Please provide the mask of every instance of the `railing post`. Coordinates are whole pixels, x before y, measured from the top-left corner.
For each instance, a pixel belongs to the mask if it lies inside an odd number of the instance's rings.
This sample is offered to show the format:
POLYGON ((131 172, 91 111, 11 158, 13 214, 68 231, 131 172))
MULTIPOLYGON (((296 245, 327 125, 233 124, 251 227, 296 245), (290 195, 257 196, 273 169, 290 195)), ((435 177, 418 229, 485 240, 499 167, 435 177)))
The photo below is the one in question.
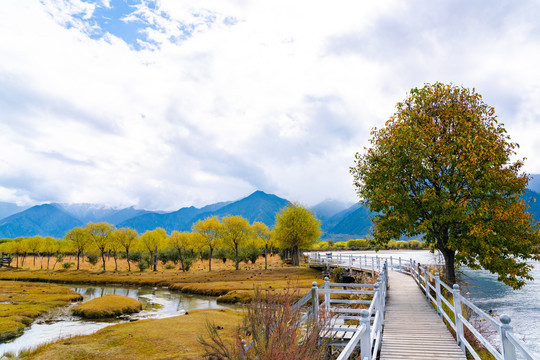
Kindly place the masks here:
POLYGON ((349 255, 349 274, 352 274, 352 264, 353 258, 352 260, 352 255, 349 255))
MULTIPOLYGON (((384 275, 385 275, 384 277, 385 281, 385 285, 388 284, 388 264, 386 259, 385 262, 383 266, 384 275)), ((386 286, 384 287, 385 289, 385 293, 386 291, 386 286)))
POLYGON ((513 329, 511 325, 510 326, 511 318, 507 315, 503 314, 500 318, 501 324, 502 322, 501 329, 501 334, 502 354, 504 360, 516 360, 516 353, 514 345, 508 340, 507 334, 513 334, 513 329))
POLYGON ((373 279, 374 273, 374 259, 375 258, 371 257, 371 273, 373 279))
POLYGON ((462 314, 461 296, 459 286, 458 284, 453 284, 453 297, 454 307, 456 331, 456 338, 458 345, 465 354, 465 345, 463 341, 464 335, 463 325, 460 317, 462 314))
POLYGON ((390 267, 392 271, 393 269, 393 259, 391 255, 390 257, 390 267))
POLYGON ((318 287, 316 282, 313 282, 312 285, 311 293, 312 297, 312 312, 314 320, 314 323, 318 323, 319 307, 318 287))
POLYGON ((403 272, 402 265, 402 260, 400 256, 399 258, 399 272, 403 272))
POLYGON ((421 265, 419 261, 417 264, 417 279, 420 286, 421 283, 421 265))
POLYGON ((384 306, 385 306, 384 297, 384 283, 382 279, 378 282, 378 301, 379 303, 377 304, 376 311, 380 311, 381 313, 381 325, 384 321, 384 315, 385 311, 384 306))
MULTIPOLYGON (((329 312, 330 308, 330 294, 329 292, 325 292, 324 295, 324 299, 326 311, 329 312)), ((325 276, 324 280, 324 284, 323 288, 326 290, 329 290, 330 288, 329 278, 325 276)))
POLYGON ((429 301, 430 288, 429 287, 429 278, 428 269, 426 265, 424 265, 424 275, 425 283, 426 293, 426 297, 429 301))
POLYGON ((365 325, 365 329, 361 337, 360 343, 361 355, 362 360, 371 360, 371 346, 372 346, 370 337, 371 333, 370 326, 370 316, 368 310, 364 309, 360 313, 361 318, 360 321, 360 326, 365 325))
POLYGON ((380 271, 380 260, 378 256, 379 255, 376 255, 376 259, 377 271, 381 272, 380 271))
POLYGON ((364 255, 364 262, 366 269, 368 267, 367 260, 367 255, 364 255))
POLYGON ((436 273, 435 276, 436 299, 437 307, 437 312, 440 317, 443 318, 442 311, 441 289, 439 273, 436 273))
POLYGON ((412 277, 413 275, 413 262, 411 257, 410 259, 410 265, 409 270, 411 274, 412 277))

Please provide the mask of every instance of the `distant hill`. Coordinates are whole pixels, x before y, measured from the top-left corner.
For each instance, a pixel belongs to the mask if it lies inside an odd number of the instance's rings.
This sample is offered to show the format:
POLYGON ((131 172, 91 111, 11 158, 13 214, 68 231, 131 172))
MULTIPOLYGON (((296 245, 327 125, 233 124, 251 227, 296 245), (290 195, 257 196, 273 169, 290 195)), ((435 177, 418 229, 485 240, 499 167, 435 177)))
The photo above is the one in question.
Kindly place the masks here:
POLYGON ((312 207, 311 209, 319 219, 328 219, 339 213, 348 209, 352 205, 336 200, 328 199, 312 207))
POLYGON ((237 201, 220 203, 209 205, 199 209, 194 207, 183 208, 174 212, 161 214, 155 213, 150 213, 135 217, 118 224, 117 227, 130 227, 136 230, 140 233, 160 227, 164 229, 169 233, 175 230, 182 231, 190 231, 192 226, 197 221, 212 216, 216 216, 219 218, 229 215, 240 215, 247 219, 251 224, 256 221, 260 221, 271 227, 274 223, 276 213, 289 203, 289 201, 261 191, 257 191, 247 197, 237 201))
POLYGON ((132 207, 120 209, 111 208, 96 204, 51 204, 58 207, 74 217, 80 220, 85 224, 89 222, 106 222, 115 225, 131 218, 150 212, 146 210, 136 209, 132 207))
POLYGON ((59 238, 64 236, 66 232, 75 227, 83 225, 81 221, 55 206, 49 204, 45 204, 32 207, 28 209, 0 220, 0 238, 14 238, 18 237, 39 235, 46 236, 51 236, 59 238))
POLYGON ((528 190, 529 189, 537 193, 540 193, 540 174, 530 174, 532 178, 529 182, 528 186, 528 190))
POLYGON ((358 209, 363 206, 359 203, 356 203, 348 208, 339 212, 335 214, 329 218, 324 218, 318 217, 321 221, 321 227, 324 233, 328 233, 340 222, 348 215, 352 213, 358 209))
POLYGON ((328 234, 344 234, 351 235, 351 237, 361 237, 366 236, 371 225, 371 217, 374 215, 359 203, 353 206, 353 210, 338 214, 341 219, 333 227, 328 230, 328 234))
POLYGON ((532 214, 534 218, 534 221, 539 222, 540 222, 540 193, 531 190, 527 190, 523 197, 522 197, 529 206, 528 212, 532 214))
POLYGON ((160 227, 164 229, 169 233, 175 230, 182 231, 186 231, 190 230, 193 219, 201 210, 194 207, 187 208, 182 208, 174 212, 161 214, 159 213, 148 213, 129 219, 118 224, 117 227, 129 227, 136 230, 140 233, 160 227))
POLYGON ((17 204, 5 202, 0 202, 0 219, 10 216, 17 213, 25 210, 29 208, 28 206, 18 206, 17 204))
POLYGON ((267 226, 272 227, 275 222, 275 215, 282 210, 281 209, 289 204, 289 201, 272 194, 268 194, 261 191, 256 191, 247 197, 227 205, 215 211, 202 213, 193 220, 203 219, 209 216, 216 216, 220 218, 230 215, 239 215, 244 217, 251 223, 257 221, 265 223, 267 226))
MULTIPOLYGON (((371 223, 371 218, 374 214, 370 212, 359 203, 328 220, 325 225, 329 228, 327 228, 324 238, 343 238, 343 236, 337 236, 340 235, 347 235, 351 238, 360 237, 364 237, 368 234, 371 223), (341 218, 332 228, 327 226, 331 224, 331 222, 336 220, 336 217, 341 218)), ((526 190, 525 194, 521 197, 530 207, 527 211, 533 215, 535 221, 540 221, 540 193, 530 190, 526 190)))

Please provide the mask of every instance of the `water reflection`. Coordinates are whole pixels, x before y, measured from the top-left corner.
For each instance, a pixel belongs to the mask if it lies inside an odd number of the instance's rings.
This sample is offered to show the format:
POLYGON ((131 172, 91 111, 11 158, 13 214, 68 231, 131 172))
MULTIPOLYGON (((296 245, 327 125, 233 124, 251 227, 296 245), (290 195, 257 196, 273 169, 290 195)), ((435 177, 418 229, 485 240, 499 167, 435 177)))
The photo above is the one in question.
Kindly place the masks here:
POLYGON ((7 352, 17 354, 22 350, 32 348, 39 345, 74 336, 91 334, 105 327, 110 325, 143 319, 158 318, 163 318, 181 315, 188 311, 199 309, 238 308, 238 306, 223 306, 217 304, 215 298, 202 296, 182 294, 170 291, 165 288, 132 288, 107 286, 109 287, 98 287, 91 285, 78 285, 69 287, 83 296, 83 302, 106 295, 123 295, 139 300, 143 305, 143 310, 138 313, 119 319, 93 321, 85 320, 71 314, 71 309, 80 303, 74 303, 66 307, 55 309, 50 313, 38 319, 25 331, 23 335, 7 343, 0 344, 0 356, 7 352))

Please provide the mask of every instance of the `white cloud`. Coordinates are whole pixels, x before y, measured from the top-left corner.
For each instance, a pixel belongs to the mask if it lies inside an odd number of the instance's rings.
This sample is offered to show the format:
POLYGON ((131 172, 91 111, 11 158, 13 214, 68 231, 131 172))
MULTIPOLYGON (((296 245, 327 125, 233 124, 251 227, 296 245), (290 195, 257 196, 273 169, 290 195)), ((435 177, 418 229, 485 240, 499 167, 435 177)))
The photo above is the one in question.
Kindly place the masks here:
POLYGON ((463 1, 451 5, 424 1, 409 3, 396 2, 242 1, 160 1, 157 7, 145 0, 125 21, 141 25, 141 39, 146 45, 137 50, 117 33, 98 36, 99 21, 93 18, 97 6, 114 9, 116 1, 27 1, 7 0, 0 15, 0 151, 0 200, 26 202, 89 202, 170 210, 193 204, 198 205, 239 198, 259 188, 309 205, 327 198, 354 201, 354 191, 348 169, 353 163, 355 153, 367 144, 371 127, 381 126, 410 88, 427 82, 442 81, 476 88, 490 105, 494 106, 513 139, 521 144, 520 155, 528 157, 526 171, 540 173, 537 142, 538 122, 540 40, 534 1, 508 5, 504 2, 490 3, 490 7, 471 6, 463 1))

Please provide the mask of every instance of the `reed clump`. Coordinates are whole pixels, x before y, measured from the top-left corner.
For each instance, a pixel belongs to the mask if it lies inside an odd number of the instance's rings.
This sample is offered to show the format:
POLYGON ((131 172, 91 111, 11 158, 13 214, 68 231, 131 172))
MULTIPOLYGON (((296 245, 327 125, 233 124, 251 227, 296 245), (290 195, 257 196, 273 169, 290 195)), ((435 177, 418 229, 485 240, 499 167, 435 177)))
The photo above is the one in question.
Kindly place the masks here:
POLYGON ((83 300, 81 295, 65 287, 53 284, 39 283, 33 283, 9 281, 0 281, 0 341, 4 341, 19 336, 27 326, 31 324, 34 319, 47 312, 52 308, 62 306, 73 302, 83 300))
POLYGON ((93 319, 114 317, 125 314, 130 314, 138 312, 142 309, 142 303, 135 299, 126 296, 116 295, 108 295, 93 299, 85 303, 79 305, 73 309, 73 314, 85 318, 93 319))

